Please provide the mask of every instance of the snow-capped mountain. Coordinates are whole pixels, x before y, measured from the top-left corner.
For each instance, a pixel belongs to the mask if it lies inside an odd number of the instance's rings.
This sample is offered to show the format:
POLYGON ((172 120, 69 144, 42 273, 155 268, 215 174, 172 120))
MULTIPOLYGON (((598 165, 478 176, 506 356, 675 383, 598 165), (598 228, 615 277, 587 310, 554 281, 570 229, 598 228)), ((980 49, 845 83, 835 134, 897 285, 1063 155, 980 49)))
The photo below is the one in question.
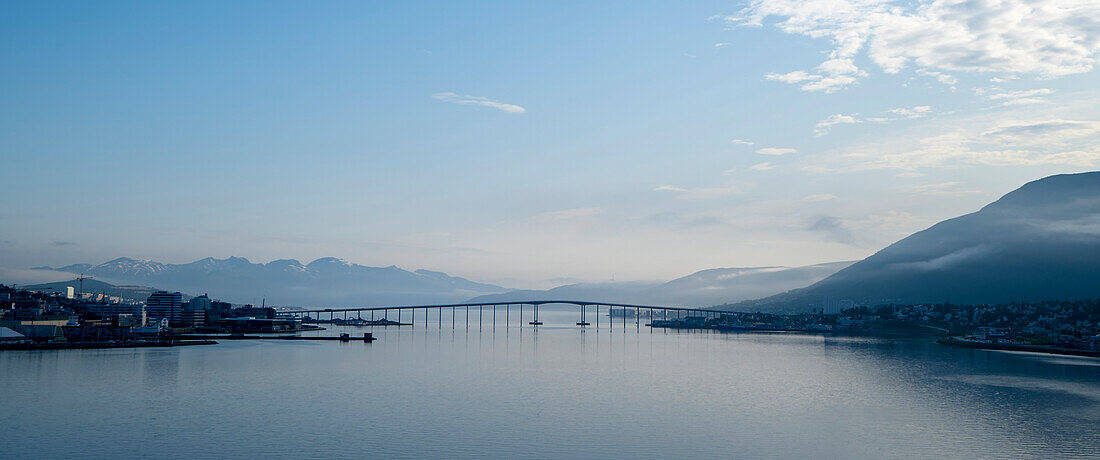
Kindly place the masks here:
POLYGON ((51 270, 90 275, 100 280, 117 283, 153 286, 195 294, 208 293, 212 296, 237 303, 258 303, 266 297, 268 304, 326 307, 408 304, 461 301, 481 294, 503 292, 507 289, 426 270, 409 271, 396 267, 368 267, 332 257, 318 259, 307 264, 291 259, 276 260, 268 263, 253 263, 244 258, 236 257, 217 259, 209 257, 185 264, 167 264, 154 261, 119 258, 98 265, 76 264, 51 270))

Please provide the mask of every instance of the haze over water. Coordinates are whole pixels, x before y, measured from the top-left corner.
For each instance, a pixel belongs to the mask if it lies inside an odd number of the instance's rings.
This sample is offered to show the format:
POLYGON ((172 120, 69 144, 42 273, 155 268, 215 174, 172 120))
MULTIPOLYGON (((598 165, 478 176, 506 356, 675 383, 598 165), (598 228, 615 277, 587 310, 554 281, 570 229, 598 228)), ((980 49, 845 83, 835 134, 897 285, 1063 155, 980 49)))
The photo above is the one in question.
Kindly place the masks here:
MULTIPOLYGON (((457 457, 528 458, 684 457, 889 458, 1096 457, 1100 452, 1100 359, 956 349, 922 340, 887 340, 786 334, 734 334, 668 331, 634 327, 583 331, 571 324, 577 313, 543 312, 541 329, 511 327, 476 327, 466 328, 459 310, 458 324, 413 328, 374 328, 375 343, 259 341, 223 341, 220 345, 170 348, 12 352, 0 354, 0 384, 5 390, 0 451, 13 458, 105 458, 121 454, 204 458, 305 457, 453 458, 457 457)), ((370 329, 346 328, 357 335, 370 329)))

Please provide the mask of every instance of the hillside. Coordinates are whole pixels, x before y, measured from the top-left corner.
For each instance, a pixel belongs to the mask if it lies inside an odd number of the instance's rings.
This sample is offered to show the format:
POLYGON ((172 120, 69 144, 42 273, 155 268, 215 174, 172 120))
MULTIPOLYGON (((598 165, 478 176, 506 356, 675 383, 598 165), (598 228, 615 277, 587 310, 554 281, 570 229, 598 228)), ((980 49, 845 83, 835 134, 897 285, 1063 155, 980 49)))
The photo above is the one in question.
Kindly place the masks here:
POLYGON ((581 300, 634 304, 678 306, 709 306, 731 301, 756 298, 811 284, 826 277, 847 266, 853 262, 837 262, 799 267, 778 267, 719 268, 704 270, 667 282, 633 282, 587 283, 565 285, 546 290, 520 290, 477 297, 474 301, 483 302, 513 301, 542 299, 581 300))
POLYGON ((847 300, 857 305, 936 302, 979 303, 1095 298, 1100 297, 1100 171, 1078 174, 1056 175, 1028 183, 976 212, 941 222, 897 242, 871 256, 808 287, 761 299, 733 304, 733 308, 755 311, 804 311, 827 303, 847 300))

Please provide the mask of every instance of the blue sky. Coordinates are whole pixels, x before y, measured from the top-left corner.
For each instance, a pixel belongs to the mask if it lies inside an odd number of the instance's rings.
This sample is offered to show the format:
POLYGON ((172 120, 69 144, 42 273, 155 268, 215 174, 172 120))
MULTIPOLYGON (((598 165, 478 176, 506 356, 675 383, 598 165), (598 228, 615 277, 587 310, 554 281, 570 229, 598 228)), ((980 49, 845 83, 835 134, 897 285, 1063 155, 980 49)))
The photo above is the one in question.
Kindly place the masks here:
POLYGON ((424 268, 520 287, 540 287, 566 280, 666 279, 718 266, 797 265, 860 258, 936 221, 970 212, 1024 183, 1050 174, 1093 170, 1100 161, 1099 77, 1093 68, 1100 56, 1100 7, 1088 0, 891 2, 876 0, 761 0, 745 2, 480 2, 474 3, 248 2, 8 2, 0 15, 0 188, 6 208, 0 217, 0 266, 10 268, 101 261, 120 256, 175 262, 234 255, 257 261, 335 256, 366 265, 424 268))

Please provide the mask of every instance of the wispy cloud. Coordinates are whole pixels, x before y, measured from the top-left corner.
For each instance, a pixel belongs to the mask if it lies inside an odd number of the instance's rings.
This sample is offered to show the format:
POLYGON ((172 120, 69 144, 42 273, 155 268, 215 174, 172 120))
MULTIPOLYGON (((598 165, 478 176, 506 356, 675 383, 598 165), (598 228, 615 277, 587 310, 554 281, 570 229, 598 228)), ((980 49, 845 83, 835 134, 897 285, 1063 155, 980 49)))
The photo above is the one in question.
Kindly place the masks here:
POLYGON ((740 189, 733 186, 721 187, 687 188, 669 185, 661 185, 653 190, 661 192, 670 192, 676 194, 679 198, 691 200, 701 200, 718 198, 742 193, 740 189))
POLYGON ((678 229, 686 229, 704 227, 716 225, 722 225, 727 222, 719 217, 708 215, 690 216, 675 212, 665 212, 654 214, 644 219, 645 222, 678 229))
POLYGON ((884 111, 878 116, 862 118, 857 114, 834 114, 819 122, 815 125, 814 134, 819 137, 828 134, 832 127, 839 124, 856 124, 865 122, 884 123, 905 119, 915 119, 924 117, 932 112, 931 106, 916 106, 911 108, 895 108, 884 111))
POLYGON ((901 193, 935 196, 961 196, 973 194, 978 194, 983 193, 979 190, 965 189, 959 189, 960 182, 944 182, 937 183, 900 187, 895 190, 901 193))
POLYGON ((814 194, 803 197, 802 201, 811 203, 816 202, 821 202, 830 200, 837 199, 837 196, 830 194, 814 194))
POLYGON ((544 212, 533 216, 534 219, 542 221, 557 221, 573 219, 577 218, 597 215, 603 212, 603 208, 593 207, 584 207, 580 208, 577 208, 555 211, 544 212))
POLYGON ((954 76, 937 71, 931 71, 924 69, 917 69, 916 72, 919 75, 926 76, 934 78, 939 82, 946 85, 953 85, 957 84, 958 80, 954 76))
POLYGON ((715 43, 714 46, 715 49, 722 49, 720 48, 726 47, 730 45, 730 43, 726 42, 722 42, 718 43, 715 43))
POLYGON ((1094 140, 1092 148, 1100 148, 1100 136, 1100 121, 1082 121, 1059 119, 1046 120, 1027 122, 1006 122, 981 133, 980 139, 987 142, 1005 145, 1044 146, 1069 146, 1080 140, 1094 140))
POLYGON ((504 103, 484 97, 465 95, 461 95, 451 92, 441 92, 433 95, 432 97, 440 101, 462 105, 471 105, 491 108, 507 112, 520 114, 526 112, 525 108, 517 105, 504 103))
POLYGON ((755 144, 754 142, 744 140, 740 139, 734 139, 730 141, 733 144, 740 145, 744 145, 751 146, 755 144))
POLYGON ((663 191, 680 192, 684 192, 688 191, 684 188, 670 185, 662 185, 655 188, 654 191, 663 191))
POLYGON ((1047 102, 1046 98, 1040 97, 1052 94, 1053 90, 1046 88, 1041 88, 1028 90, 1010 91, 1006 91, 997 87, 991 88, 979 88, 975 89, 975 93, 991 101, 1001 102, 1002 105, 1008 106, 1034 104, 1038 104, 1047 102))
POLYGON ((802 90, 832 92, 849 86, 869 75, 855 66, 854 59, 862 53, 885 73, 898 73, 911 64, 924 74, 950 86, 956 79, 946 72, 987 72, 1009 76, 1023 74, 1051 77, 1089 72, 1100 58, 1100 5, 1096 0, 976 0, 969 2, 938 0, 904 3, 885 0, 755 0, 739 13, 725 18, 729 24, 762 28, 766 18, 775 17, 774 26, 783 32, 832 41, 833 49, 813 73, 799 70, 783 74, 767 74, 768 79, 801 85, 802 90))
POLYGON ((54 241, 50 243, 50 244, 54 246, 73 246, 77 244, 75 242, 65 241, 54 241))
POLYGON ((816 173, 894 169, 906 172, 915 172, 928 168, 956 168, 970 166, 1018 166, 1063 165, 1082 167, 1094 167, 1100 164, 1100 121, 1043 118, 1031 119, 1023 118, 1029 111, 1020 109, 1013 113, 984 114, 967 118, 944 120, 933 126, 923 126, 908 133, 856 144, 809 158, 803 165, 803 170, 816 173))
POLYGON ((764 155, 768 155, 779 156, 787 154, 796 153, 797 151, 791 148, 780 148, 769 147, 756 150, 756 153, 764 155))
POLYGON ((806 229, 824 236, 826 240, 848 245, 855 245, 856 241, 855 237, 851 231, 842 220, 836 217, 828 216, 824 216, 817 219, 806 229))
POLYGON ((832 126, 839 124, 852 124, 861 123, 861 121, 852 115, 834 114, 819 122, 815 126, 814 132, 816 136, 823 136, 827 134, 832 126))
POLYGON ((748 169, 755 171, 765 171, 770 170, 776 167, 769 162, 763 162, 754 165, 748 169))

